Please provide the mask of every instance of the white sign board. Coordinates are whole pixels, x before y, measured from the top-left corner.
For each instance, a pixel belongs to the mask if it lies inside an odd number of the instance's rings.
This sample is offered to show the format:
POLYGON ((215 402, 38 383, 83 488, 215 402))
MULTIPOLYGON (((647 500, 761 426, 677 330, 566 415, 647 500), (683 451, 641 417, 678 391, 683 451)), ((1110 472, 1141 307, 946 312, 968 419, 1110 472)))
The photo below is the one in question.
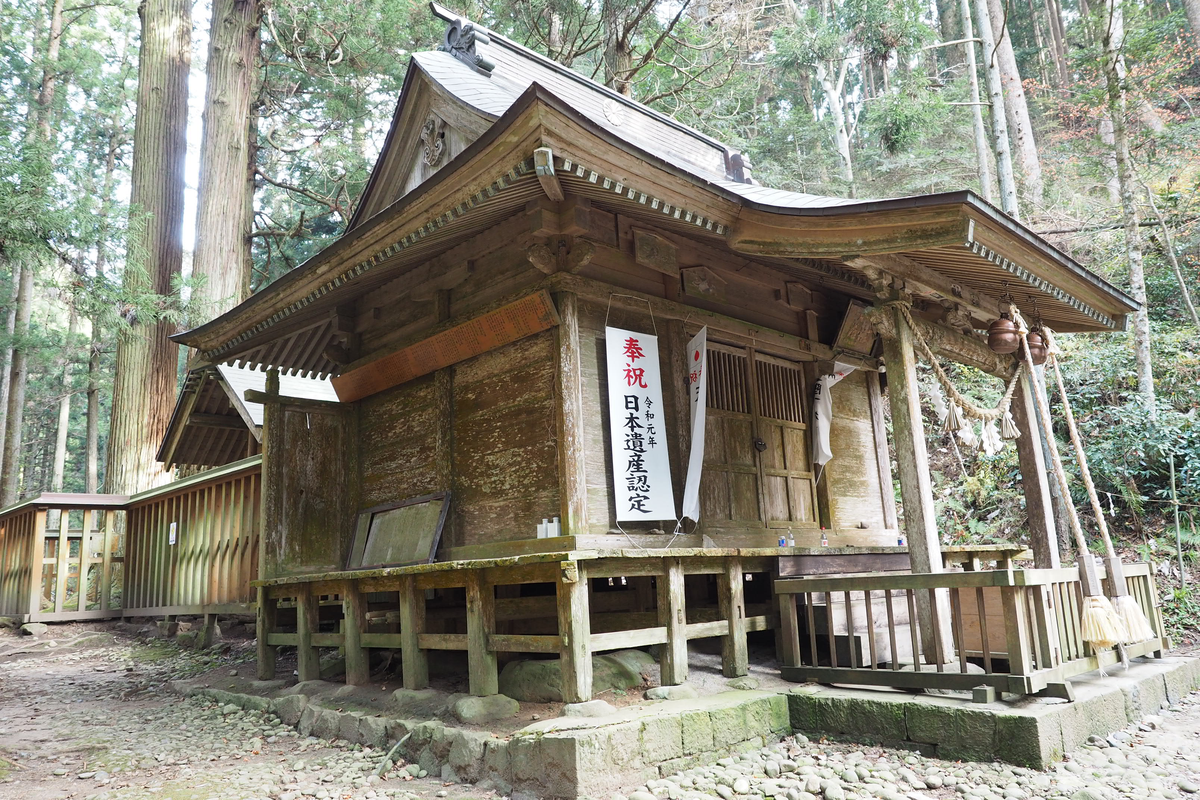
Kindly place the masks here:
POLYGON ((706 340, 707 328, 703 327, 688 344, 685 368, 687 376, 690 416, 691 443, 683 499, 682 516, 697 522, 700 518, 700 507, 699 492, 703 461, 706 418, 707 386, 706 340))
POLYGON ((676 519, 664 424, 659 357, 656 336, 606 326, 606 355, 615 506, 617 521, 652 521, 676 519))
POLYGON ((171 522, 169 526, 169 545, 175 545, 177 541, 177 522, 171 522))
POLYGON ((813 409, 813 425, 815 434, 813 438, 813 462, 818 465, 824 465, 833 457, 830 441, 830 433, 832 417, 832 402, 831 391, 833 386, 854 370, 855 366, 839 363, 834 363, 834 373, 823 375, 814 386, 813 409))

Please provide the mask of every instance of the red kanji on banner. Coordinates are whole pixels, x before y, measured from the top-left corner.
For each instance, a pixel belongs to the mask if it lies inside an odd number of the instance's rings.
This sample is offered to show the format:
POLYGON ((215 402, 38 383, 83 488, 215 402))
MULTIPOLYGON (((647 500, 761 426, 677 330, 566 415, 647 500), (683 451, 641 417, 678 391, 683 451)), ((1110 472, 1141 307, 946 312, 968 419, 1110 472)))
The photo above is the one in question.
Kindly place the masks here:
POLYGON ((645 356, 639 340, 633 337, 628 337, 624 343, 624 355, 631 361, 635 361, 640 358, 644 358, 645 356))

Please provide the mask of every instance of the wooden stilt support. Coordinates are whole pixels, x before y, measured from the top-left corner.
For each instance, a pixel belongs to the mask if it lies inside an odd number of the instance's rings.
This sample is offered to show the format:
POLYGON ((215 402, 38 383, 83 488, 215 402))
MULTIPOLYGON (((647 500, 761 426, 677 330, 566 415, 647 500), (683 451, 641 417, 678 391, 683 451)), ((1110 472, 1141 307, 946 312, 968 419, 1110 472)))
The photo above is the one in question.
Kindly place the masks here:
MULTIPOLYGON (((799 595, 795 594, 786 594, 782 595, 772 592, 778 604, 780 623, 777 630, 777 656, 781 666, 796 667, 801 665, 801 658, 799 624, 797 603, 799 595)), ((778 563, 776 563, 774 578, 778 578, 778 563)))
POLYGON ((197 637, 195 645, 197 649, 207 649, 212 646, 215 640, 217 632, 217 615, 206 613, 203 617, 203 622, 197 637))
POLYGON ((425 596, 416 587, 413 576, 403 576, 400 582, 399 599, 400 632, 402 647, 402 667, 404 688, 412 690, 423 689, 428 686, 429 680, 427 654, 418 646, 418 637, 425 629, 425 596))
POLYGON ((260 587, 257 592, 256 634, 257 654, 257 679, 262 680, 274 680, 276 670, 276 647, 268 643, 269 636, 275 631, 277 618, 277 600, 269 597, 265 589, 260 587))
POLYGON ((657 596, 658 624, 667 628, 667 643, 662 649, 660 658, 661 674, 660 683, 665 686, 683 684, 688 678, 688 657, 686 631, 686 608, 684 575, 680 559, 669 557, 666 561, 666 573, 657 577, 657 596))
POLYGON ((473 696, 490 696, 498 693, 498 670, 496 654, 488 649, 488 637, 495 632, 495 607, 493 586, 485 582, 482 571, 473 570, 468 573, 466 592, 467 642, 468 652, 469 690, 473 696))
POLYGON ((313 636, 318 630, 319 610, 318 597, 312 593, 308 585, 301 585, 298 590, 299 594, 296 599, 298 678, 302 682, 320 679, 320 670, 319 651, 313 644, 313 636))
POLYGON ((346 672, 345 677, 347 685, 366 685, 370 681, 369 652, 362 644, 362 636, 366 627, 366 613, 365 600, 358 590, 357 585, 352 581, 346 581, 342 589, 343 605, 343 628, 346 672))
POLYGON ((737 557, 726 558, 725 569, 720 575, 718 592, 720 613, 728 622, 728 632, 722 640, 722 670, 725 677, 738 677, 748 675, 748 659, 742 563, 737 557))
POLYGON ((586 702, 592 698, 592 668, 590 648, 590 619, 588 589, 585 564, 577 561, 562 562, 562 567, 557 587, 557 608, 560 639, 560 660, 564 701, 569 703, 586 702))

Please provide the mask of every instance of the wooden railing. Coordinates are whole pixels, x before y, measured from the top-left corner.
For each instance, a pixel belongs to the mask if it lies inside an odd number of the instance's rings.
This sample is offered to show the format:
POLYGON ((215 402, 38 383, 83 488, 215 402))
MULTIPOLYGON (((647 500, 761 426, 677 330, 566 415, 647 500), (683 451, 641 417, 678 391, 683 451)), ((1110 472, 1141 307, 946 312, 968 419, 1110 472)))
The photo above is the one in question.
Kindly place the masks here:
MULTIPOLYGON (((784 677, 790 680, 915 688, 968 690, 983 686, 1015 694, 1047 694, 1073 698, 1067 678, 1117 662, 1120 657, 1115 647, 1097 651, 1081 640, 1080 625, 1083 596, 1076 568, 947 572, 935 575, 902 573, 783 578, 774 581, 780 603, 784 677)), ((1156 638, 1125 647, 1128 657, 1163 654, 1165 635, 1149 564, 1136 564, 1125 569, 1130 592, 1149 618, 1156 638)))
POLYGON ((42 494, 0 511, 0 616, 13 616, 25 621, 64 621, 120 616, 252 612, 254 596, 249 582, 256 577, 260 522, 260 455, 174 482, 138 495, 42 494))
POLYGON ((124 599, 125 615, 152 615, 251 612, 254 595, 249 582, 256 578, 260 525, 261 455, 216 468, 132 497, 127 505, 128 557, 128 577, 124 599))
POLYGON ((120 495, 44 494, 4 510, 0 517, 0 615, 15 616, 27 621, 53 621, 120 616, 124 581, 124 538, 121 526, 125 497, 120 495))

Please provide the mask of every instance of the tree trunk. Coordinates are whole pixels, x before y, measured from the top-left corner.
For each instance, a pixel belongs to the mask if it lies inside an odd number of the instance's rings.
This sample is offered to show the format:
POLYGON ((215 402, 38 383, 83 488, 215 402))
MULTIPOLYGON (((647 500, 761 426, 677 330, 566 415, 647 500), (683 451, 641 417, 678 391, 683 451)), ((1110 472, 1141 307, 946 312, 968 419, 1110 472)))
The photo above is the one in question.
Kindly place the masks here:
POLYGON ((1126 121, 1125 65, 1122 51, 1124 39, 1123 16, 1120 0, 1106 0, 1106 20, 1103 26, 1102 37, 1108 108, 1113 127, 1116 168, 1120 192, 1122 216, 1125 232, 1125 246, 1130 272, 1131 296, 1141 304, 1134 314, 1135 359, 1139 395, 1152 414, 1157 410, 1150 351, 1150 333, 1139 225, 1138 212, 1134 198, 1134 177, 1129 151, 1126 121))
POLYGON ((1200 0, 1183 0, 1183 3, 1186 15, 1194 40, 1193 46, 1200 46, 1200 0))
POLYGON ((990 203, 994 203, 994 197, 987 135, 983 120, 974 43, 974 27, 971 19, 970 0, 960 0, 960 17, 962 25, 962 37, 966 40, 963 46, 969 82, 973 130, 981 192, 984 200, 990 203))
MULTIPOLYGON (((142 25, 137 106, 131 176, 130 220, 123 290, 132 297, 168 296, 182 265, 181 225, 183 212, 188 80, 190 61, 190 4, 185 0, 144 0, 140 10, 142 25)), ((133 316, 127 329, 119 331, 106 476, 108 492, 132 493, 163 484, 170 475, 154 458, 169 423, 177 389, 178 347, 167 338, 174 326, 158 319, 139 319, 133 316)))
POLYGON ((28 266, 22 270, 19 290, 16 303, 16 319, 12 363, 9 375, 9 391, 4 439, 4 457, 3 466, 0 470, 0 508, 16 503, 19 494, 23 422, 27 377, 28 335, 32 304, 34 272, 28 266))
POLYGON ((1020 219, 1006 117, 1003 98, 1003 85, 997 61, 993 56, 995 43, 987 0, 975 0, 975 19, 984 60, 984 68, 992 122, 993 147, 995 152, 1001 207, 1004 212, 1015 219, 1020 219))
POLYGON ((1169 225, 1155 202, 1153 189, 1147 184, 1143 183, 1143 187, 1146 193, 1148 202, 1152 212, 1156 217, 1163 235, 1163 247, 1178 283, 1185 307, 1195 328, 1200 332, 1200 316, 1192 300, 1188 284, 1178 260, 1174 239, 1169 225))
POLYGON ((62 371, 62 394, 59 401, 59 413, 56 434, 50 490, 54 492, 61 492, 63 488, 67 450, 68 434, 72 393, 71 388, 71 360, 69 355, 73 350, 73 341, 77 332, 78 319, 73 307, 69 312, 69 320, 66 346, 60 360, 62 371))
MULTIPOLYGON (((10 377, 14 350, 14 339, 18 305, 18 299, 22 277, 22 267, 18 260, 11 260, 12 276, 12 295, 5 314, 5 344, 2 361, 0 361, 0 471, 2 471, 4 459, 3 446, 3 435, 6 428, 9 398, 11 389, 10 377)), ((5 259, 4 255, 0 252, 0 259, 5 259)))
POLYGON ((816 65, 816 76, 821 86, 829 108, 830 116, 834 129, 835 144, 839 155, 840 167, 840 177, 846 185, 848 197, 855 197, 854 174, 849 134, 842 95, 842 89, 847 61, 842 62, 842 67, 836 80, 829 72, 824 62, 818 61, 816 65))
MULTIPOLYGON (((947 42, 958 38, 958 31, 963 28, 962 11, 961 4, 955 0, 935 0, 939 29, 942 41, 947 42)), ((947 66, 952 72, 957 73, 964 65, 963 55, 954 47, 938 48, 944 52, 947 66)))
POLYGON ((605 85, 623 95, 628 96, 632 95, 632 84, 630 77, 632 70, 633 55, 626 29, 626 21, 622 12, 622 4, 616 0, 603 0, 601 6, 604 40, 603 60, 605 85))
POLYGON ((250 248, 252 210, 245 201, 246 183, 253 172, 250 135, 259 49, 259 12, 257 0, 213 0, 201 150, 195 249, 191 272, 202 280, 191 298, 194 310, 191 322, 198 324, 219 315, 245 298, 251 269, 250 248))
POLYGON ((1065 34, 1061 20, 1060 8, 1056 0, 1043 0, 1047 19, 1052 59, 1054 63, 1054 72, 1057 81, 1056 85, 1060 88, 1067 87, 1069 80, 1069 74, 1066 55, 1065 34))
MULTIPOLYGON (((1015 158, 1021 178, 1022 196, 1027 203, 1040 204, 1044 187, 1041 169, 1026 98, 1005 19, 1005 4, 997 0, 985 0, 988 6, 994 45, 994 57, 1001 76, 1005 112, 1015 158)), ((985 59, 991 58, 991 53, 985 52, 985 59)))
POLYGON ((98 317, 92 319, 88 366, 87 393, 86 449, 85 491, 90 494, 99 492, 98 466, 99 462, 100 366, 101 342, 101 329, 98 317))
POLYGON ((1112 119, 1107 115, 1100 117, 1099 126, 1099 132, 1101 141, 1104 146, 1101 152, 1101 162, 1109 201, 1115 205, 1120 203, 1120 186, 1117 176, 1117 168, 1115 154, 1115 143, 1112 119))

